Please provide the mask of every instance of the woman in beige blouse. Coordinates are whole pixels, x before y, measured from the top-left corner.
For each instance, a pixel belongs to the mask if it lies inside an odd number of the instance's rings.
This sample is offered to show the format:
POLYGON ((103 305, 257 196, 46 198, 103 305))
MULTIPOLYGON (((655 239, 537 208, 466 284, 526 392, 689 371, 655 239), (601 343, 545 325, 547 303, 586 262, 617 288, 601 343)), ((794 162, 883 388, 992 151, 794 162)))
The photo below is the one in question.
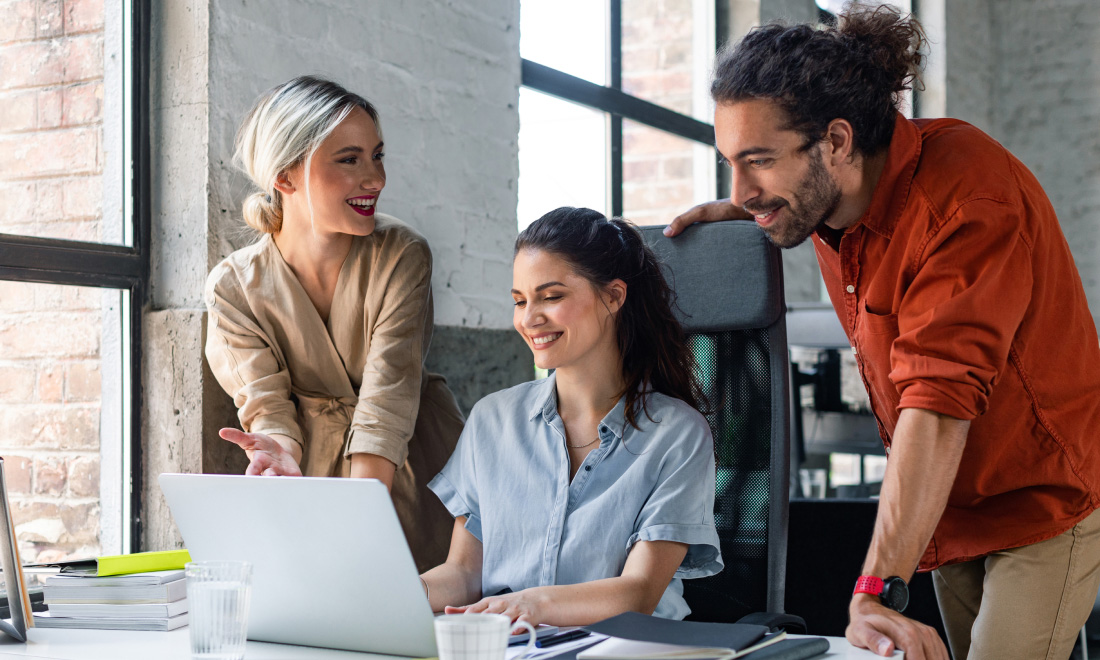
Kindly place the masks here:
POLYGON ((219 383, 234 398, 243 430, 223 429, 220 436, 246 449, 250 459, 247 474, 372 477, 386 483, 421 571, 445 560, 452 519, 425 484, 444 466, 462 429, 463 418, 444 380, 423 368, 433 329, 431 285, 432 255, 422 235, 394 218, 375 211, 386 180, 377 114, 369 102, 331 82, 303 76, 276 87, 261 98, 244 123, 237 137, 237 159, 259 189, 244 202, 244 220, 263 235, 256 243, 233 253, 210 272, 204 294, 209 316, 206 356, 219 383))

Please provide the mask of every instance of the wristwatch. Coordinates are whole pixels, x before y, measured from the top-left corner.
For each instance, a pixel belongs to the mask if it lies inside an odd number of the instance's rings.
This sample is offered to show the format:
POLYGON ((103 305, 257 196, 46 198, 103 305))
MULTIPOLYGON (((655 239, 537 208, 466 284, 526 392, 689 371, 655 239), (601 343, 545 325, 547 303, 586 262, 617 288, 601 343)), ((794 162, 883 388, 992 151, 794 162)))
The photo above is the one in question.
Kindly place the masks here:
POLYGON ((903 612, 907 606, 909 599, 909 592, 906 582, 898 576, 893 576, 883 579, 872 576, 859 576, 853 594, 864 593, 878 595, 883 605, 888 608, 898 612, 903 612))

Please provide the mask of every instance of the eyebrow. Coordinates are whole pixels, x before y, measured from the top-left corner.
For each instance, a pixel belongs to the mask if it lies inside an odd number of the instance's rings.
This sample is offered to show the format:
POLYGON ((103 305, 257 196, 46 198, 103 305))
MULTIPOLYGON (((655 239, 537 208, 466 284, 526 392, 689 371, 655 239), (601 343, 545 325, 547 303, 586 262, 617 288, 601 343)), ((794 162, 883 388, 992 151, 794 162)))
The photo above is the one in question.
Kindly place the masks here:
POLYGON ((775 152, 775 150, 770 148, 755 146, 743 150, 738 153, 733 160, 740 160, 750 155, 771 154, 775 152))
MULTIPOLYGON (((350 145, 342 148, 335 152, 333 155, 340 155, 346 153, 363 153, 364 150, 360 147, 355 145, 350 145)), ((376 151, 382 148, 385 142, 380 141, 373 150, 376 151)))
MULTIPOLYGON (((553 286, 565 286, 564 284, 558 281, 552 281, 540 285, 535 288, 535 292, 540 292, 543 290, 553 286)), ((516 289, 512 289, 511 294, 522 295, 522 293, 516 289)))

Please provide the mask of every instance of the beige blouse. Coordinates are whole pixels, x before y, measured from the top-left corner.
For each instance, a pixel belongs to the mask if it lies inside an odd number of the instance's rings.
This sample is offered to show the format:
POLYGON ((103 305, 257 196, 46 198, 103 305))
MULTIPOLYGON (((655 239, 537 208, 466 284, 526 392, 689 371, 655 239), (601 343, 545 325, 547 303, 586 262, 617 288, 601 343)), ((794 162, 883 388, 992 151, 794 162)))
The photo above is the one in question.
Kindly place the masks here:
POLYGON ((373 234, 355 239, 341 270, 327 323, 323 320, 269 235, 229 256, 210 272, 204 296, 209 313, 206 355, 214 375, 237 405, 242 428, 249 432, 286 435, 303 446, 302 472, 308 476, 348 476, 351 454, 368 453, 383 456, 398 466, 392 496, 418 564, 431 566, 444 560, 453 520, 425 484, 441 470, 453 450, 462 427, 462 416, 442 377, 427 373, 423 365, 434 327, 431 288, 432 256, 424 238, 395 218, 378 213, 373 234))

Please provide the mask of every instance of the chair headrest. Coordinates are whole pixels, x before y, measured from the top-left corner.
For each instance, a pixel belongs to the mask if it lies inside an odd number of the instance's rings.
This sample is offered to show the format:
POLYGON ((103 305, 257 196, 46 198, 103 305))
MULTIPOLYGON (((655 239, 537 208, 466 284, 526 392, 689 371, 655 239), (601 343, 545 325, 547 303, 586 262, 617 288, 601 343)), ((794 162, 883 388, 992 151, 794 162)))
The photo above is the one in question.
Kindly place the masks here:
POLYGON ((663 227, 641 227, 643 236, 663 263, 665 275, 676 294, 675 313, 687 332, 711 332, 771 327, 785 312, 782 262, 779 249, 770 243, 760 228, 751 221, 728 221, 692 225, 676 238, 667 238, 662 234, 663 227))

